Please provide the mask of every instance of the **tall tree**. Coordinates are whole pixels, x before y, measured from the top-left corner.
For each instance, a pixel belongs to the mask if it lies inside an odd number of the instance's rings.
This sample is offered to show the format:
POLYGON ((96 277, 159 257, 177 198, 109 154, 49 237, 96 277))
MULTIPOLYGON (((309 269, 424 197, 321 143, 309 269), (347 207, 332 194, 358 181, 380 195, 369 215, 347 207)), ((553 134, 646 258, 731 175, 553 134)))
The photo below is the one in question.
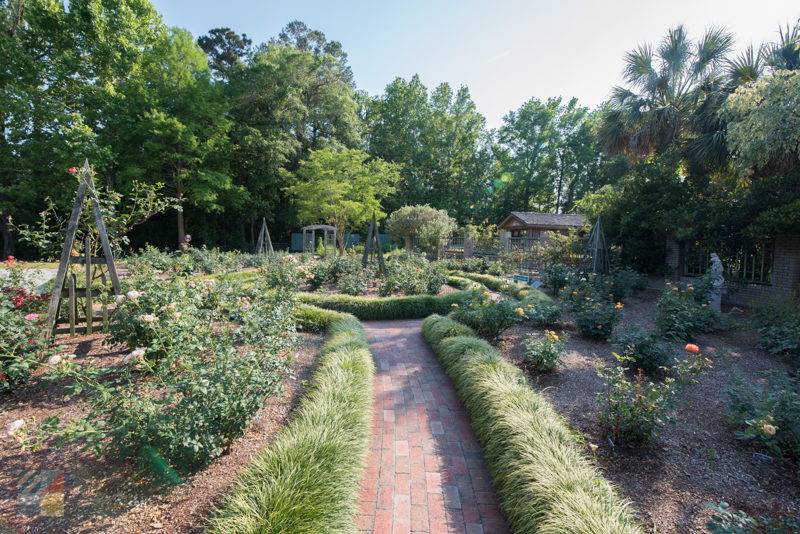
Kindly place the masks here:
POLYGON ((235 66, 246 59, 252 52, 252 42, 245 33, 240 35, 229 28, 216 28, 209 30, 208 35, 201 36, 197 39, 197 43, 207 55, 210 67, 215 76, 221 79, 227 78, 229 71, 235 66))
POLYGON ((285 178, 294 184, 286 187, 286 191, 294 200, 298 208, 300 220, 306 223, 323 222, 337 227, 340 249, 344 251, 347 238, 355 229, 364 225, 374 215, 379 219, 385 215, 380 202, 394 191, 394 185, 400 178, 397 165, 377 159, 368 160, 368 154, 354 149, 338 150, 324 149, 310 152, 308 159, 302 161, 296 173, 284 172, 285 178))

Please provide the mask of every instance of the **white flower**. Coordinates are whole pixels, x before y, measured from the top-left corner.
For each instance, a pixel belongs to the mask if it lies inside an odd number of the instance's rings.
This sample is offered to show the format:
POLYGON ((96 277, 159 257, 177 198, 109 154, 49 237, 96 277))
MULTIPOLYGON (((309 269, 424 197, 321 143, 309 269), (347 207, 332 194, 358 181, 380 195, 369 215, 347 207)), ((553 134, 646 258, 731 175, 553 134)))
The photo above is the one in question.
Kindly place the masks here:
POLYGON ((26 424, 23 419, 19 419, 12 422, 5 427, 5 432, 8 436, 12 436, 20 430, 26 424))
POLYGON ((48 366, 49 365, 54 366, 58 364, 62 361, 62 357, 59 355, 54 355, 50 357, 49 357, 47 361, 48 366))
POLYGON ((124 301, 126 297, 125 295, 117 295, 115 298, 115 303, 118 305, 122 304, 124 301))
POLYGON ((172 316, 174 320, 178 320, 181 318, 182 314, 182 312, 174 312, 172 315, 172 316))
POLYGON ((137 348, 123 358, 123 364, 127 364, 132 361, 137 362, 143 358, 146 352, 146 348, 137 348))
POLYGON ((159 320, 157 316, 150 314, 145 314, 137 317, 137 319, 143 322, 147 323, 151 323, 155 322, 159 320))
POLYGON ((75 354, 70 354, 65 356, 67 357, 65 358, 70 359, 74 359, 78 356, 75 354))
POLYGON ((138 299, 141 295, 141 293, 137 291, 133 290, 128 292, 127 293, 126 295, 128 299, 134 300, 138 299))

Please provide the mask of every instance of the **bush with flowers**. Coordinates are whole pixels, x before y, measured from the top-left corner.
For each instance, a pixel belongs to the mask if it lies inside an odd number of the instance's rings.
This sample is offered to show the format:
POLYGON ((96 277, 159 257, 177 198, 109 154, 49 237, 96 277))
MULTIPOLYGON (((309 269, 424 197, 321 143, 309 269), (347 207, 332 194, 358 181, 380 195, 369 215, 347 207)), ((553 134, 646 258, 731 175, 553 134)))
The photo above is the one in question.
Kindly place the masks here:
POLYGON ((553 293, 558 294, 561 290, 572 282, 576 277, 574 269, 566 265, 558 263, 554 263, 548 265, 541 270, 541 278, 544 283, 553 293))
POLYGON ((524 363, 529 367, 540 372, 552 372, 557 370, 559 366, 564 365, 561 359, 569 339, 566 333, 562 332, 559 336, 555 331, 549 330, 542 337, 535 334, 530 334, 524 342, 524 363))
POLYGON ((758 310, 754 315, 755 324, 760 335, 763 346, 769 352, 786 357, 789 362, 796 366, 800 365, 800 302, 796 300, 781 303, 758 310))
POLYGON ((42 334, 44 315, 35 313, 25 313, 17 308, 9 301, 3 299, 0 303, 0 394, 12 390, 29 380, 30 371, 57 351, 44 340, 42 334))
POLYGON ((30 284, 26 281, 22 269, 17 265, 17 261, 13 256, 9 256, 6 260, 2 262, 7 268, 4 272, 5 276, 0 279, 0 298, 4 298, 11 302, 14 308, 23 313, 45 313, 50 294, 44 293, 35 293, 30 284))
POLYGON ((480 336, 490 341, 497 339, 500 334, 517 322, 526 318, 525 312, 518 302, 502 297, 494 299, 488 291, 480 293, 475 292, 472 297, 462 304, 454 303, 452 309, 448 317, 470 327, 480 336))
POLYGON ((689 356, 675 365, 661 383, 648 380, 641 369, 636 370, 632 378, 627 377, 634 358, 629 356, 614 354, 618 364, 613 366, 599 365, 597 373, 604 381, 604 387, 596 396, 603 406, 599 414, 599 420, 615 443, 643 444, 652 440, 658 435, 665 425, 673 422, 672 412, 677 405, 679 392, 686 386, 694 382, 694 377, 711 366, 711 361, 701 356, 695 346, 687 346, 689 356))
POLYGON ((530 321, 539 326, 551 326, 559 324, 562 313, 562 309, 560 303, 538 299, 524 299, 521 304, 525 310, 525 314, 530 321))
POLYGON ((713 331, 720 318, 719 313, 710 306, 710 293, 705 282, 702 278, 697 280, 700 286, 690 283, 674 283, 668 282, 662 290, 656 305, 656 314, 655 321, 661 335, 675 339, 686 339, 697 333, 713 331))
POLYGON ((439 262, 435 263, 430 263, 422 256, 404 254, 391 258, 386 265, 386 272, 379 282, 379 293, 382 297, 400 293, 407 295, 428 294, 437 294, 447 281, 447 270, 446 265, 439 262))
POLYGON ((86 419, 63 423, 55 418, 48 419, 43 428, 51 435, 93 447, 98 452, 124 456, 137 454, 145 448, 152 450, 178 470, 187 471, 202 466, 223 452, 245 429, 262 405, 264 397, 278 393, 289 362, 286 350, 293 342, 295 301, 291 291, 268 288, 263 281, 247 287, 233 283, 182 279, 164 280, 147 273, 135 273, 125 294, 118 297, 118 306, 110 325, 109 342, 126 344, 130 351, 123 359, 120 367, 105 369, 63 360, 52 375, 74 379, 73 393, 83 392, 91 409, 86 419))
POLYGON ((766 383, 762 385, 745 384, 736 379, 735 385, 726 390, 731 402, 731 421, 737 429, 735 434, 740 439, 754 443, 768 453, 800 463, 800 381, 784 372, 778 371, 766 372, 766 383))
POLYGON ((354 296, 363 295, 367 290, 372 279, 372 273, 371 269, 367 268, 352 273, 341 275, 338 280, 337 286, 341 293, 354 296))
POLYGON ((631 357, 633 366, 641 369, 650 374, 655 373, 671 363, 670 352, 659 342, 659 338, 656 333, 650 331, 638 324, 630 324, 616 330, 611 337, 611 343, 619 352, 631 357))
POLYGON ((575 321, 578 331, 583 335, 587 337, 607 339, 612 333, 616 325, 620 320, 623 304, 610 302, 606 300, 595 300, 588 297, 586 300, 573 304, 572 311, 572 315, 575 321))

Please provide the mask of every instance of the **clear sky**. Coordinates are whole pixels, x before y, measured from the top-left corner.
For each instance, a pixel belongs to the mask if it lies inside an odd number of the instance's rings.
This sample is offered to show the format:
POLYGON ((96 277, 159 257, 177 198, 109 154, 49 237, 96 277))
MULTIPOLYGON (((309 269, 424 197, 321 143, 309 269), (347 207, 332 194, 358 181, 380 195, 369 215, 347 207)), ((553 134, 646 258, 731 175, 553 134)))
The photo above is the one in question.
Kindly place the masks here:
POLYGON ((694 38, 710 25, 725 26, 735 34, 738 48, 776 38, 778 28, 800 18, 800 0, 571 0, 402 0, 398 1, 286 0, 152 0, 168 25, 184 27, 197 36, 214 27, 228 27, 260 43, 271 39, 288 21, 299 20, 341 42, 348 55, 358 87, 376 95, 397 76, 408 78, 417 72, 428 89, 445 81, 455 87, 467 84, 479 111, 485 116, 489 127, 497 127, 505 114, 533 96, 542 99, 552 96, 578 97, 582 104, 594 107, 606 98, 612 86, 619 83, 623 54, 639 43, 659 40, 670 26, 684 23, 694 38))

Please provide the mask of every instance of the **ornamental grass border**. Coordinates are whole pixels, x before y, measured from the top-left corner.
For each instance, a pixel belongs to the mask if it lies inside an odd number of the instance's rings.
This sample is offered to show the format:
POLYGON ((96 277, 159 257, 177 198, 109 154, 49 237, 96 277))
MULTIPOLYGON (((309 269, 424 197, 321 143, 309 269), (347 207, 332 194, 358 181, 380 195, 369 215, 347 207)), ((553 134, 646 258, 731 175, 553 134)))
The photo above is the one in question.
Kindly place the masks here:
POLYGON ((469 328, 446 317, 432 315, 423 321, 422 333, 453 383, 470 417, 472 426, 482 444, 485 458, 500 500, 500 505, 514 532, 548 534, 644 534, 643 528, 636 522, 631 504, 619 496, 616 489, 607 481, 579 447, 575 435, 544 397, 530 388, 523 373, 505 359, 487 342, 477 338, 469 328))
POLYGON ((307 331, 326 331, 327 339, 321 351, 318 366, 309 389, 288 425, 280 431, 271 445, 259 454, 238 478, 210 521, 209 532, 217 534, 262 533, 354 533, 360 479, 366 463, 371 437, 374 367, 363 325, 351 315, 301 306, 299 310, 301 323, 307 331))

